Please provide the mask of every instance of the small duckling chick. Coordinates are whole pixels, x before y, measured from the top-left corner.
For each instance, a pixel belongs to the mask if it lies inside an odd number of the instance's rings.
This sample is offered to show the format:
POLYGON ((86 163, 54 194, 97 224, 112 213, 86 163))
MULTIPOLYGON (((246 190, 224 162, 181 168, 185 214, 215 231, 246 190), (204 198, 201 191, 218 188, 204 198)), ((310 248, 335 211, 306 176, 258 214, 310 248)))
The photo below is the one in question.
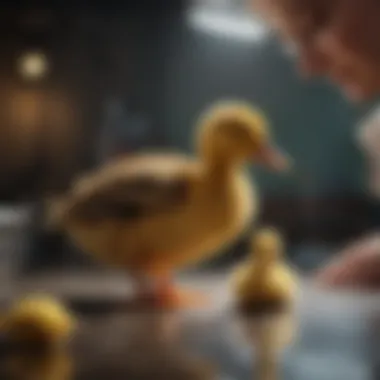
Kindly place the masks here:
POLYGON ((55 299, 46 295, 30 295, 15 303, 8 312, 2 324, 2 329, 8 340, 10 345, 16 348, 23 347, 31 347, 46 348, 58 346, 67 342, 74 329, 75 323, 74 318, 66 308, 55 299))
POLYGON ((4 377, 0 377, 2 378, 18 380, 71 380, 74 376, 74 364, 70 355, 64 350, 58 350, 50 352, 46 352, 41 355, 31 355, 27 354, 16 355, 9 358, 3 363, 4 371, 4 377))
POLYGON ((266 228, 261 230, 253 237, 252 244, 252 255, 247 262, 239 266, 233 275, 233 289, 237 299, 238 307, 242 312, 257 312, 276 311, 289 306, 293 303, 297 288, 296 276, 292 269, 283 260, 284 243, 282 238, 276 230, 270 228, 266 228))

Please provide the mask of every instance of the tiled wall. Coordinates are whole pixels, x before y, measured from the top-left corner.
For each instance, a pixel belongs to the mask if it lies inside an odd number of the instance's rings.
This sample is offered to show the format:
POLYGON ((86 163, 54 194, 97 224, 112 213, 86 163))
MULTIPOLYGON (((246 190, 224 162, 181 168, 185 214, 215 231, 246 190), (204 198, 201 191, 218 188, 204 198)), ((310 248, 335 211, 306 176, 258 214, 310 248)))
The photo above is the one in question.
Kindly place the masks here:
POLYGON ((316 238, 342 240, 360 233, 372 224, 371 208, 363 190, 362 162, 351 136, 362 110, 350 107, 333 88, 320 81, 302 82, 295 72, 293 63, 285 56, 275 40, 271 39, 261 44, 239 43, 205 35, 188 27, 175 8, 166 11, 143 12, 139 11, 99 13, 95 11, 78 13, 66 28, 61 28, 58 34, 57 47, 63 40, 65 49, 60 52, 65 80, 82 88, 80 93, 83 128, 78 151, 77 162, 81 167, 95 164, 98 131, 102 124, 107 99, 113 95, 127 101, 131 96, 139 102, 141 111, 146 113, 153 122, 158 144, 163 147, 171 147, 192 150, 192 127, 198 114, 212 102, 220 98, 236 97, 248 100, 263 108, 272 122, 277 141, 294 158, 295 166, 290 176, 278 176, 255 169, 257 181, 264 197, 265 207, 263 220, 283 227, 293 241, 316 238))

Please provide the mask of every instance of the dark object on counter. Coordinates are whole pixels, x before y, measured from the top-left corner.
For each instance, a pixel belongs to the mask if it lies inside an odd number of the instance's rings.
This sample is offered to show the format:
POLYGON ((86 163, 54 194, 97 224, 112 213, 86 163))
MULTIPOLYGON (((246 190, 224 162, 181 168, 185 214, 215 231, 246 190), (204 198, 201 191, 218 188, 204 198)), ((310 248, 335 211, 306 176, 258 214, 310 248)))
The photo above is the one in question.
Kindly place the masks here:
POLYGON ((14 351, 12 345, 11 345, 7 335, 3 333, 0 333, 0 362, 11 353, 14 351))
POLYGON ((59 231, 49 231, 45 229, 44 213, 45 207, 44 202, 40 201, 34 205, 32 221, 30 230, 28 231, 30 244, 28 246, 21 270, 21 274, 28 275, 35 275, 52 271, 70 270, 72 268, 92 268, 92 261, 84 255, 69 242, 63 233, 59 231))
POLYGON ((30 342, 16 342, 11 339, 6 333, 0 333, 0 363, 5 360, 6 360, 15 355, 27 355, 31 357, 37 356, 44 355, 50 351, 50 347, 44 344, 36 343, 31 344, 30 342))
POLYGON ((21 269, 22 274, 32 274, 61 267, 65 260, 64 249, 64 238, 62 234, 54 232, 48 232, 43 229, 43 202, 39 202, 34 205, 31 228, 29 232, 30 240, 29 248, 26 253, 24 263, 21 269))

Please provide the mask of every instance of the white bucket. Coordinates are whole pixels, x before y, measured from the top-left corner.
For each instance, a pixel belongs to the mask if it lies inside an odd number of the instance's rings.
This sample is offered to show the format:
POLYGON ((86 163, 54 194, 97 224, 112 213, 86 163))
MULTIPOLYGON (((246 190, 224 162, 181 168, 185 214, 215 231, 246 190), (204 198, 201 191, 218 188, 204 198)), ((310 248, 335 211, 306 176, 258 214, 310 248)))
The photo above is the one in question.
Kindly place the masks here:
POLYGON ((29 238, 28 230, 30 227, 31 218, 32 214, 30 205, 17 205, 13 206, 5 205, 0 205, 0 274, 2 281, 11 280, 17 275, 21 267, 22 261, 25 257, 25 253, 29 242, 28 236, 29 238))

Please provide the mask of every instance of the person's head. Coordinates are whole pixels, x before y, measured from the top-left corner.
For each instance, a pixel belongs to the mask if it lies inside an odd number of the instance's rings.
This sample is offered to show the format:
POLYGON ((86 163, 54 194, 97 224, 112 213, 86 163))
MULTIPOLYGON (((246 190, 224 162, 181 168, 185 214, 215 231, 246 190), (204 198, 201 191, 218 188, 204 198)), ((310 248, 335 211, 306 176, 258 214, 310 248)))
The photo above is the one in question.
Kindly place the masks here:
POLYGON ((296 49, 300 71, 306 75, 321 75, 326 76, 339 86, 347 96, 354 100, 364 100, 380 92, 380 0, 251 0, 255 9, 267 19, 274 29, 278 31, 285 41, 291 43, 296 49))

